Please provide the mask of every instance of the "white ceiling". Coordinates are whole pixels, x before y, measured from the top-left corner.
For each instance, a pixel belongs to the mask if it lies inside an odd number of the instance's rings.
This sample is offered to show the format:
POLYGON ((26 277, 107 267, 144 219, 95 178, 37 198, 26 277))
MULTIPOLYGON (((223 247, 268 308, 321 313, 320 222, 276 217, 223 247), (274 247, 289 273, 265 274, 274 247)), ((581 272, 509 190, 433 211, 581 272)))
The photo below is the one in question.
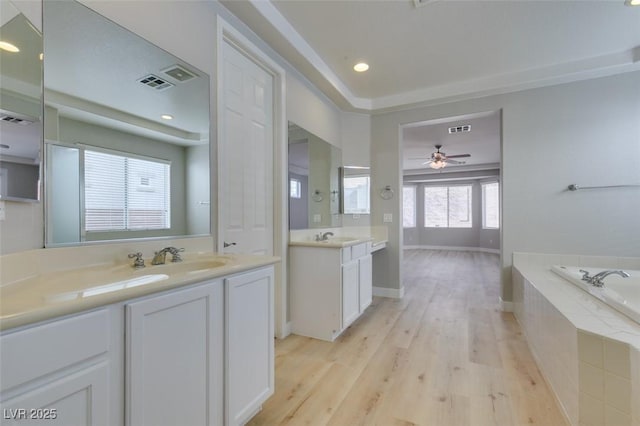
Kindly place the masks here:
POLYGON ((61 115, 179 144, 190 145, 207 143, 209 135, 209 76, 96 13, 79 3, 71 1, 45 2, 44 11, 45 32, 44 41, 45 64, 44 70, 45 101, 58 109, 61 115), (160 92, 142 84, 137 80, 149 74, 153 74, 175 85, 160 92), (177 64, 196 74, 196 78, 180 83, 162 71, 177 64), (160 118, 162 114, 173 115, 173 120, 167 121, 160 118))
POLYGON ((394 108, 408 104, 437 101, 478 93, 520 89, 640 69, 640 7, 627 7, 623 0, 579 1, 434 1, 417 8, 412 0, 359 1, 355 0, 222 0, 223 4, 339 105, 345 108, 365 110, 394 108), (351 68, 359 60, 366 60, 372 66, 368 72, 358 75, 351 68))
MULTIPOLYGON (((444 102, 467 97, 512 91, 608 75, 640 69, 640 7, 627 7, 622 0, 588 1, 467 1, 443 0, 416 7, 413 0, 221 0, 224 5, 339 106, 348 110, 377 111, 404 108, 408 105, 444 102), (371 67, 366 73, 355 73, 352 68, 357 61, 366 61, 371 67)), ((428 123, 419 123, 403 129, 403 169, 410 174, 433 171, 423 164, 435 150, 434 145, 441 144, 444 152, 451 155, 469 153, 465 165, 448 165, 444 172, 494 168, 500 164, 500 113, 494 112, 475 116, 450 118, 428 123), (448 134, 448 126, 472 124, 471 133, 448 134)))
POLYGON ((491 112, 450 118, 421 123, 417 123, 402 129, 403 143, 403 170, 419 170, 430 172, 435 172, 424 164, 436 150, 435 145, 442 145, 441 151, 449 155, 470 154, 470 157, 455 159, 466 163, 464 165, 458 165, 448 164, 442 172, 469 170, 474 170, 499 167, 500 159, 500 131, 501 127, 500 112, 491 112), (448 128, 462 125, 471 125, 471 132, 449 134, 448 128))

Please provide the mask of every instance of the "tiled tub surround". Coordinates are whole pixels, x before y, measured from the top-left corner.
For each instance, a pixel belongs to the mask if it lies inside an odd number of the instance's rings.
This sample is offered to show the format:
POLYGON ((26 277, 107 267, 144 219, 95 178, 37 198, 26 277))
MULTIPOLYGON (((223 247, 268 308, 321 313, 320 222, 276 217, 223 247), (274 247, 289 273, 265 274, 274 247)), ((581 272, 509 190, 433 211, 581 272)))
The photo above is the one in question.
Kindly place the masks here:
POLYGON ((553 389, 571 424, 575 425, 612 426, 640 426, 640 325, 551 271, 551 265, 576 265, 600 270, 614 268, 640 270, 640 258, 595 257, 515 253, 513 258, 514 312, 523 329, 540 368, 553 389))
POLYGON ((355 244, 366 241, 371 241, 372 245, 371 251, 373 252, 385 247, 388 240, 388 230, 386 226, 355 226, 351 227, 319 228, 312 229, 290 230, 289 237, 290 244, 297 245, 305 245, 309 243, 314 243, 315 236, 321 233, 330 232, 335 234, 329 238, 329 246, 335 240, 334 246, 346 246, 355 244), (346 242, 340 240, 346 238, 353 238, 353 240, 346 242))
POLYGON ((26 325, 162 291, 217 277, 236 273, 278 262, 278 258, 266 256, 234 255, 212 253, 213 241, 209 236, 182 239, 142 241, 34 250, 0 256, 0 330, 26 325), (168 246, 186 248, 182 254, 183 262, 172 264, 168 254, 165 265, 150 265, 154 252, 168 246), (133 269, 128 253, 142 252, 147 266, 141 269, 133 269))

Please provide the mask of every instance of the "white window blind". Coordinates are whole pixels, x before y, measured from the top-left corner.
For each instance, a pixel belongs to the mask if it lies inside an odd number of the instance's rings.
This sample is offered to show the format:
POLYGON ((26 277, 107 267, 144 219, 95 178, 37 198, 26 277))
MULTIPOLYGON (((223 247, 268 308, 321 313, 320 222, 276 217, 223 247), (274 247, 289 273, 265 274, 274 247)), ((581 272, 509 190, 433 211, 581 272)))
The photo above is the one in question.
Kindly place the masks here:
POLYGON ((483 221, 483 228, 488 229, 499 229, 499 216, 500 212, 499 201, 499 182, 482 184, 483 221))
POLYGON ((403 227, 406 228, 416 227, 416 186, 403 186, 403 227))
POLYGON ((424 213, 425 227, 458 228, 468 228, 472 227, 472 185, 461 185, 459 186, 451 186, 441 187, 429 186, 424 188, 424 194, 425 198, 424 203, 424 213))
POLYGON ((85 150, 84 163, 85 228, 87 232, 96 231, 108 231, 166 229, 170 229, 170 164, 161 160, 147 159, 97 151, 85 150))

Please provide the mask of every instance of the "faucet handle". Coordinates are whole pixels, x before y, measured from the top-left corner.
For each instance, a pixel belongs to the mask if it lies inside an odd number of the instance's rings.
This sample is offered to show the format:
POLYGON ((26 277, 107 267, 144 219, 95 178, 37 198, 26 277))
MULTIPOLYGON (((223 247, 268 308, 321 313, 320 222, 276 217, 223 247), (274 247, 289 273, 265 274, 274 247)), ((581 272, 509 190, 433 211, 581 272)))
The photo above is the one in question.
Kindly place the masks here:
POLYGON ((142 257, 143 256, 141 252, 138 252, 134 253, 128 254, 128 258, 133 259, 131 258, 135 258, 133 265, 133 267, 137 269, 139 268, 143 268, 145 267, 144 260, 142 257))
POLYGON ((178 248, 180 249, 173 247, 169 247, 168 251, 172 254, 172 262, 180 262, 183 260, 180 255, 181 254, 178 253, 183 252, 186 250, 183 248, 178 248))
POLYGON ((581 279, 584 281, 591 282, 593 278, 593 277, 590 276, 588 271, 581 269, 578 271, 581 272, 583 275, 581 279))

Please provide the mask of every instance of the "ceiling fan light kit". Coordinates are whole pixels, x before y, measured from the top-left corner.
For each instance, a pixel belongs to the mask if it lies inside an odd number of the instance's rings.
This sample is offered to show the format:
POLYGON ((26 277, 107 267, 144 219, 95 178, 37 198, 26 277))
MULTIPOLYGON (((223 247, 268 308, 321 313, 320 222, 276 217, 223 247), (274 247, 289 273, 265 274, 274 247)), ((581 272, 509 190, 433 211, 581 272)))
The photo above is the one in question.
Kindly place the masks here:
POLYGON ((452 160, 452 158, 463 158, 470 157, 470 154, 463 154, 447 156, 446 153, 440 151, 443 145, 435 145, 436 152, 432 153, 430 160, 422 164, 427 164, 433 169, 437 170, 442 169, 447 166, 448 163, 455 164, 465 164, 465 162, 463 161, 452 160))

